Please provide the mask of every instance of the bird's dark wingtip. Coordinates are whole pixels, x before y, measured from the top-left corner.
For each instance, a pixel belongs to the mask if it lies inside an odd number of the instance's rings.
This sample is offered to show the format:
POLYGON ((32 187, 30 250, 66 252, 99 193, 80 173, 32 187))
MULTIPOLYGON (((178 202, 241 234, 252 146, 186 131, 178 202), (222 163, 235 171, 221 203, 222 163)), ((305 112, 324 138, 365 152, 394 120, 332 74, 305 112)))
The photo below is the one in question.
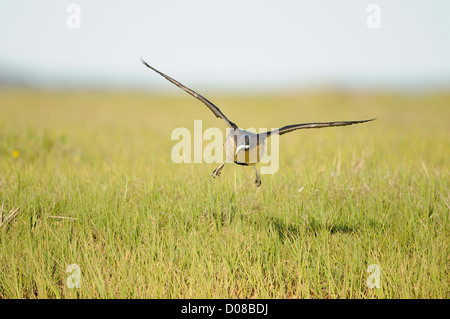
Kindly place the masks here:
POLYGON ((150 68, 151 68, 149 64, 141 57, 140 56, 140 61, 146 66, 150 68))

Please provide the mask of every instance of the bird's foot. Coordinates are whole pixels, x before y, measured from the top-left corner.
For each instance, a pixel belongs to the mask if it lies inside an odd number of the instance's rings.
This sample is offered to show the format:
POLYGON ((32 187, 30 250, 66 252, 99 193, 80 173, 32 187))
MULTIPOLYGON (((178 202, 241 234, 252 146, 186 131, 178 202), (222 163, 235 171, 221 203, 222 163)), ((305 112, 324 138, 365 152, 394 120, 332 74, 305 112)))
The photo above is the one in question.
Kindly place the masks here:
POLYGON ((217 168, 212 172, 211 176, 214 178, 218 176, 220 177, 222 172, 223 166, 217 168))
POLYGON ((254 182, 255 182, 256 186, 259 187, 261 186, 261 178, 258 176, 257 176, 254 182))

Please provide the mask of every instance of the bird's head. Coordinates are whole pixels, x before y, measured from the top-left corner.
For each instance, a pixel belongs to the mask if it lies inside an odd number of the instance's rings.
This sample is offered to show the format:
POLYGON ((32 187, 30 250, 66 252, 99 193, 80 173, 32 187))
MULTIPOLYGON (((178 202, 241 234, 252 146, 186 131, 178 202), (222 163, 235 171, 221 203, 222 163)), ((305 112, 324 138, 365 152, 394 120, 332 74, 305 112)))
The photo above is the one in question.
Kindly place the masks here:
POLYGON ((249 135, 243 134, 243 136, 242 134, 238 140, 238 147, 237 145, 235 156, 237 156, 239 152, 245 149, 249 149, 250 147, 250 139, 249 135))

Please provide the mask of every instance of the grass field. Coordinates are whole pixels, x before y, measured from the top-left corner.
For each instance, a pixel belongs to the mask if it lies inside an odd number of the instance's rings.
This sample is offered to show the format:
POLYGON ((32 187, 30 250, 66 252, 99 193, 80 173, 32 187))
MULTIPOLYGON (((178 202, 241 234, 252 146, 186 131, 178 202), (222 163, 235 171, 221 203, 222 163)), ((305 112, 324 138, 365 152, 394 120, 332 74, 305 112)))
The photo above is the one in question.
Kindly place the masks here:
POLYGON ((303 122, 364 119, 379 116, 375 122, 347 127, 297 131, 280 137, 280 168, 275 175, 262 175, 262 187, 255 188, 253 168, 227 164, 220 178, 213 179, 209 176, 217 164, 176 164, 171 161, 171 149, 176 142, 169 139, 175 127, 192 129, 194 119, 203 119, 203 127, 227 127, 202 104, 183 92, 172 96, 139 93, 3 91, 0 96, 0 298, 449 298, 450 126, 450 94, 357 94, 333 92, 262 95, 225 95, 203 92, 241 127, 274 127, 303 122), (78 264, 81 271, 81 288, 68 288, 67 281, 71 273, 66 271, 69 264, 78 264), (380 288, 368 288, 366 281, 371 274, 366 268, 375 263, 381 271, 380 288))

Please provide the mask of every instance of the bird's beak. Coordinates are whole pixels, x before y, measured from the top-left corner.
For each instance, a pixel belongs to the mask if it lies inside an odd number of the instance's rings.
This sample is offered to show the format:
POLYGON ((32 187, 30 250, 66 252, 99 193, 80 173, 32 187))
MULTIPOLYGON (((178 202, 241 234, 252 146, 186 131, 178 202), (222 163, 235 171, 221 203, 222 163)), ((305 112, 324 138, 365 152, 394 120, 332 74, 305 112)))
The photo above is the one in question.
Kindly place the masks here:
POLYGON ((240 145, 236 150, 235 156, 237 156, 239 152, 243 149, 249 149, 249 145, 240 145))

